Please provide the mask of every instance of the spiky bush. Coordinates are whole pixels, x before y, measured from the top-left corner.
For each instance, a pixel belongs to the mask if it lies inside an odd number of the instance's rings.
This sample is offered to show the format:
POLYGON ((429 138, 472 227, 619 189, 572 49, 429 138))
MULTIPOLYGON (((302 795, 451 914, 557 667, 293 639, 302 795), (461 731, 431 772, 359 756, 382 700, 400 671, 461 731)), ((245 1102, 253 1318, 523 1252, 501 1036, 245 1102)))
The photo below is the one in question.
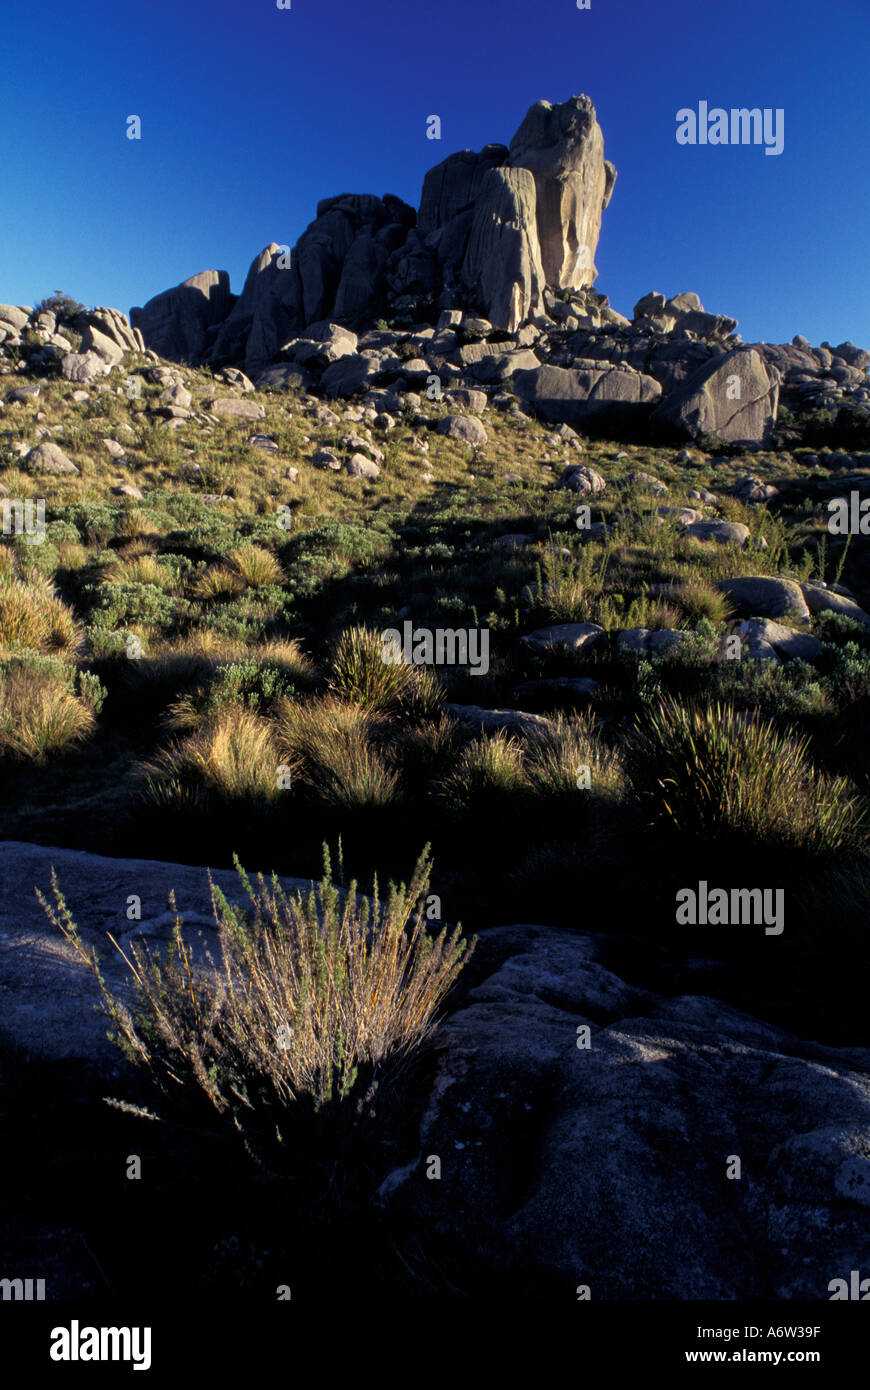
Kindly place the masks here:
POLYGON ((37 762, 43 761, 47 755, 63 751, 88 738, 96 726, 95 707, 97 702, 93 697, 93 680, 87 688, 87 697, 74 693, 68 673, 47 663, 42 668, 11 661, 0 666, 0 754, 37 762))
POLYGON ((257 589, 282 583, 284 575, 280 564, 270 551, 252 544, 236 546, 227 556, 228 567, 237 574, 245 587, 257 589))
POLYGON ((685 618, 690 621, 705 618, 715 625, 731 618, 733 614, 733 608, 725 594, 700 575, 692 575, 673 588, 672 595, 673 601, 678 604, 685 618))
POLYGON ((244 591, 245 585, 243 579, 237 571, 226 565, 221 565, 208 568, 198 574, 193 585, 193 592, 195 597, 206 602, 216 602, 226 599, 236 597, 244 591))
POLYGON ((173 571, 165 565, 161 565, 155 555, 148 553, 136 555, 126 555, 110 564, 105 571, 105 578, 110 582, 122 584, 150 584, 165 589, 172 589, 174 582, 173 571))
POLYGON ((737 832, 758 840, 796 847, 820 854, 843 853, 865 848, 869 839, 866 806, 845 777, 829 777, 812 763, 808 737, 778 730, 773 720, 762 720, 722 702, 683 705, 667 697, 647 713, 639 735, 640 788, 655 811, 684 833, 708 836, 737 832))
POLYGON ((439 1012, 470 951, 458 928, 428 933, 420 909, 428 891, 432 867, 425 850, 408 885, 390 885, 382 902, 376 881, 371 899, 360 896, 353 881, 343 893, 333 885, 329 857, 324 847, 324 872, 320 886, 288 896, 275 876, 252 885, 236 859, 236 867, 251 906, 245 910, 230 905, 214 884, 211 891, 221 957, 218 965, 208 956, 208 969, 195 962, 177 913, 172 941, 164 958, 135 942, 125 957, 136 1002, 131 1010, 107 988, 96 953, 83 942, 53 872, 51 904, 37 894, 49 918, 97 976, 118 1045, 161 1084, 205 1094, 214 1109, 233 1122, 251 1152, 267 1150, 291 1161, 283 1133, 295 1103, 306 1101, 317 1111, 374 1092, 383 1065, 408 1057, 431 1036, 439 1012))
POLYGON ((275 735, 284 761, 301 766, 300 779, 327 805, 348 808, 374 808, 392 804, 400 794, 400 775, 387 761, 383 747, 385 732, 382 721, 370 711, 329 697, 304 703, 279 701, 275 735))
POLYGON ((448 807, 467 814, 497 804, 504 804, 504 799, 522 793, 527 787, 524 765, 523 744, 516 738, 501 732, 489 737, 485 736, 472 742, 461 750, 455 766, 442 777, 438 791, 448 807))
POLYGON ((360 625, 342 632, 330 656, 327 679, 330 690, 341 697, 371 711, 387 712, 400 710, 422 719, 436 717, 444 698, 443 687, 431 671, 417 665, 385 660, 385 644, 380 632, 360 625))
POLYGON ((623 761, 620 754, 602 741, 593 716, 583 718, 558 715, 552 722, 553 727, 544 731, 530 744, 525 763, 525 774, 534 793, 544 797, 577 799, 578 791, 594 800, 604 799, 616 803, 623 797, 625 790, 623 761), (585 787, 582 773, 587 768, 589 775, 589 789, 585 787))

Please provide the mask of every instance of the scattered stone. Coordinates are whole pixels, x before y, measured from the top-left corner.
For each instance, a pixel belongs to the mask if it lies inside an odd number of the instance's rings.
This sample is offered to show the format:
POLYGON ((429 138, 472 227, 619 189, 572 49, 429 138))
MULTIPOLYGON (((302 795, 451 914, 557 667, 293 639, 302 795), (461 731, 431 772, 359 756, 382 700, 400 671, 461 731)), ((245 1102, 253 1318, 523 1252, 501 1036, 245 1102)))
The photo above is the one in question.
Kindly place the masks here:
POLYGON ((449 404, 471 415, 479 416, 486 410, 488 403, 488 397, 485 392, 467 389, 454 389, 449 392, 447 397, 449 404))
POLYGON ((341 465, 340 461, 333 451, 325 449, 319 449, 312 456, 311 461, 316 468, 334 471, 340 471, 341 465))
MULTIPOLYGON (((633 484, 641 487, 655 495, 663 495, 669 493, 669 487, 655 476, 640 470, 631 474, 628 480, 633 484)), ((618 455, 617 458, 624 458, 628 455, 618 455)))
POLYGON ((746 503, 763 503, 779 496, 779 491, 775 486, 764 483, 761 479, 754 475, 746 475, 735 484, 733 492, 738 499, 746 503))
POLYGON ((688 639, 689 634, 683 630, 635 628, 624 630, 617 635, 616 646, 617 655, 645 656, 652 655, 660 656, 677 647, 688 639))
POLYGON ((66 380, 87 384, 99 377, 105 375, 111 370, 111 366, 97 354, 92 352, 66 354, 61 360, 61 373, 66 380))
POLYGON ((67 474, 74 475, 79 474, 80 470, 63 452, 57 444, 49 440, 45 440, 29 451, 26 456, 25 463, 31 471, 59 475, 67 474))
POLYGON ((593 623, 570 623, 549 625, 536 630, 520 639, 520 646, 537 654, 549 654, 561 648, 566 648, 573 652, 586 654, 607 643, 607 633, 600 625, 593 623))
POLYGON ((522 736, 532 736, 553 731, 556 727, 554 722, 535 714, 517 710, 489 709, 472 705, 461 705, 448 703, 444 705, 445 711, 461 722, 477 726, 487 734, 493 734, 501 732, 522 736))
POLYGON ((265 408, 259 403, 233 397, 216 399, 210 407, 211 413, 219 417, 249 421, 258 420, 265 417, 265 408))
MULTIPOLYGON (((810 634, 800 632, 769 619, 756 618, 729 625, 728 631, 737 635, 749 644, 749 656, 756 655, 751 648, 759 643, 771 649, 776 655, 785 659, 798 659, 813 663, 822 650, 822 642, 810 634)), ((764 655, 763 649, 758 655, 764 655)))
POLYGON ((481 422, 475 416, 461 415, 450 415, 440 421, 437 428, 439 434, 451 439, 458 440, 474 447, 480 447, 487 443, 488 437, 485 429, 481 422))
POLYGON ((355 478, 374 479, 380 475, 380 468, 378 464, 361 453, 354 453, 346 463, 346 468, 348 475, 355 478))
POLYGON ((564 470, 557 481, 557 487, 570 490, 580 495, 596 495, 604 491, 606 487, 606 483, 603 477, 588 465, 569 465, 564 470))
POLYGON ((684 534, 703 542, 712 541, 722 544, 737 544, 744 547, 750 542, 750 532, 748 527, 743 523, 723 521, 701 521, 692 523, 685 527, 684 534))
POLYGON ((169 386, 164 390, 159 398, 161 404, 189 410, 192 405, 193 398, 189 390, 177 383, 169 386))
POLYGON ((384 454, 380 447, 359 434, 351 434, 344 437, 342 442, 345 447, 355 452, 365 451, 377 462, 381 464, 384 460, 384 454))
POLYGON ((870 617, 852 598, 837 592, 835 588, 811 583, 801 583, 800 588, 810 613, 814 615, 825 612, 834 612, 850 618, 866 627, 870 627, 870 617))
POLYGON ((492 541, 492 548, 496 550, 517 551, 534 544, 536 539, 534 535, 526 533, 509 533, 496 538, 492 541))
POLYGON ((592 679, 583 677, 558 677, 523 682, 514 689, 512 697, 521 707, 535 709, 570 709, 585 706, 602 690, 600 684, 592 679))
POLYGON ((760 576, 753 576, 720 581, 717 587, 726 594, 739 616, 750 617, 804 619, 809 618, 810 612, 799 584, 793 580, 760 576))

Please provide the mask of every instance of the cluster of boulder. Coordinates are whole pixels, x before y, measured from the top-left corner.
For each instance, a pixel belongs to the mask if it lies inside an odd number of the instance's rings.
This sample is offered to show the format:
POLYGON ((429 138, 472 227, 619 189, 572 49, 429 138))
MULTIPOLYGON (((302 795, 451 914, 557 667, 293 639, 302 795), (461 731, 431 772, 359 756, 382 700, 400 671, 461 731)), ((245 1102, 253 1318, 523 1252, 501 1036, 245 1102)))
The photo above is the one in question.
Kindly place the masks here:
POLYGON ((316 217, 292 248, 271 242, 253 262, 240 296, 232 295, 226 271, 207 270, 131 311, 131 321, 149 349, 181 363, 242 366, 261 386, 320 386, 327 395, 350 395, 370 387, 414 390, 429 380, 512 394, 545 420, 614 432, 648 427, 664 439, 713 437, 742 446, 769 444, 781 402, 794 411, 851 404, 870 410, 869 354, 849 343, 813 348, 799 336, 790 345, 742 344, 733 317, 707 312, 696 294, 650 292, 639 301, 629 321, 593 288, 601 216, 612 194, 617 172, 605 158, 602 134, 590 98, 577 95, 561 105, 541 101, 532 106, 509 145, 493 144, 452 154, 426 174, 418 210, 391 195, 344 194, 319 202, 316 217))
POLYGON ((125 352, 144 353, 146 346, 141 333, 131 325, 125 315, 113 308, 99 307, 89 310, 83 309, 67 319, 60 319, 54 311, 30 307, 0 304, 0 359, 8 365, 10 361, 23 361, 27 369, 35 371, 58 369, 67 380, 79 383, 89 383, 99 377, 107 375, 122 362, 125 352))
POLYGON ((650 433, 665 440, 715 438, 746 448, 772 442, 780 404, 795 412, 851 405, 870 412, 869 353, 850 343, 813 347, 799 335, 789 345, 741 343, 733 317, 707 312, 696 294, 651 292, 638 301, 630 320, 612 309, 606 296, 592 288, 602 213, 612 194, 616 173, 605 157, 602 134, 590 98, 578 95, 559 105, 541 101, 532 106, 510 143, 454 153, 426 174, 418 210, 392 195, 344 194, 319 202, 316 217, 292 248, 270 243, 253 262, 240 296, 232 293, 227 272, 208 269, 124 315, 106 308, 83 312, 68 324, 24 307, 0 305, 0 358, 30 353, 29 367, 57 364, 67 379, 86 384, 116 367, 125 351, 146 350, 180 364, 242 369, 262 388, 301 387, 330 396, 349 396, 372 389, 436 393, 450 387, 509 397, 520 408, 553 423, 609 433, 650 433))
POLYGON ((489 144, 478 154, 465 150, 448 157, 426 175, 418 211, 393 195, 342 194, 319 202, 316 217, 292 249, 270 243, 253 262, 240 297, 231 296, 226 272, 208 271, 132 310, 131 320, 160 355, 193 363, 244 361, 249 369, 262 367, 278 353, 287 340, 324 318, 352 321, 383 311, 412 323, 421 304, 445 307, 474 304, 499 329, 510 333, 544 310, 544 288, 581 288, 595 280, 594 256, 603 210, 609 200, 617 173, 603 156, 603 138, 589 97, 579 95, 560 105, 541 101, 531 107, 509 146, 489 144))

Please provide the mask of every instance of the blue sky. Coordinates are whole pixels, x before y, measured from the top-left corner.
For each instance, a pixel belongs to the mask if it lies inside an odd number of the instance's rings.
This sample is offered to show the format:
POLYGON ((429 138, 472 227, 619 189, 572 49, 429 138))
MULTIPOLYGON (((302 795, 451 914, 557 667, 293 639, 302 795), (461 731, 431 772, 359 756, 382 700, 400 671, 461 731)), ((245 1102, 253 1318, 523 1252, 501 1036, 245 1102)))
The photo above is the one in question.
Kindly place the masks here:
POLYGON ((509 139, 533 101, 589 93, 619 175, 597 253, 598 287, 626 314, 646 290, 696 290, 708 309, 737 317, 745 340, 789 341, 793 334, 870 346, 870 277, 868 273, 870 0, 592 0, 589 12, 566 0, 294 0, 288 12, 268 0, 44 0, 7 9, 3 20, 4 80, 0 94, 2 198, 0 202, 0 302, 31 303, 58 287, 89 303, 127 309, 204 268, 227 269, 237 293, 252 259, 270 241, 292 244, 314 215, 317 200, 345 191, 394 193, 417 205, 424 172, 452 151, 509 139), (712 106, 784 108, 784 153, 768 157, 760 146, 679 146, 675 112, 703 101, 712 106), (442 141, 426 139, 426 116, 442 117, 442 141), (142 140, 126 139, 126 117, 141 116, 142 140))

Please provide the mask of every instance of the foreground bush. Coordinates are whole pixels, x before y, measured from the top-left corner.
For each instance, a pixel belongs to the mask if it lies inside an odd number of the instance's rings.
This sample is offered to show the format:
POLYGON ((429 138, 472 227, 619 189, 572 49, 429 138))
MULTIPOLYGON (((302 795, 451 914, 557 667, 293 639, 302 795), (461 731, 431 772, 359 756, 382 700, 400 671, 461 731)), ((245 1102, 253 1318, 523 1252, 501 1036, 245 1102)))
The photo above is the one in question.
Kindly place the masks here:
POLYGON ((95 951, 84 945, 53 873, 51 905, 38 893, 44 911, 98 978, 117 1043, 132 1061, 147 1068, 158 1083, 204 1093, 215 1110, 231 1119, 253 1149, 286 1145, 282 1130, 293 1102, 306 1101, 317 1111, 377 1086, 379 1069, 387 1062, 404 1059, 427 1039, 469 950, 458 929, 428 933, 420 910, 428 892, 431 864, 424 850, 408 886, 391 884, 382 902, 376 884, 371 900, 358 895, 355 881, 342 894, 332 883, 328 852, 324 851, 324 876, 317 888, 287 896, 274 876, 268 885, 260 875, 254 888, 236 859, 236 867, 251 904, 247 911, 234 907, 211 885, 221 960, 196 964, 177 915, 172 940, 164 958, 135 943, 125 957, 136 1002, 131 1012, 107 989, 95 951))
POLYGON ((739 832, 753 837, 822 854, 844 853, 867 847, 868 824, 865 806, 846 778, 826 776, 810 759, 808 739, 779 731, 772 720, 761 720, 721 702, 701 706, 665 699, 647 715, 639 740, 641 788, 649 802, 680 831, 713 837, 724 832, 739 832))

